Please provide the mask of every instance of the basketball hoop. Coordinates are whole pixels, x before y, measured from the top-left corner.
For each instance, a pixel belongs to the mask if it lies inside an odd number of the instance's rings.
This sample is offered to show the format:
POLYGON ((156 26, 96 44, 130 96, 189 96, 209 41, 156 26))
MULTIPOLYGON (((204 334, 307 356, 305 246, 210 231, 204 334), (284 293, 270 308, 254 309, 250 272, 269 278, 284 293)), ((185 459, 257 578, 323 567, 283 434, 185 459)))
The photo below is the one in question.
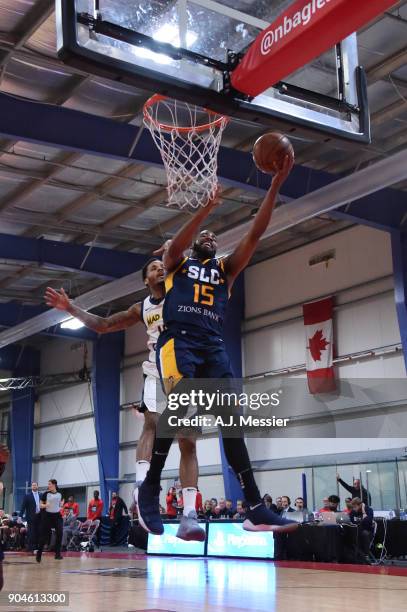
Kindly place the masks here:
POLYGON ((175 100, 156 94, 147 101, 144 106, 144 123, 148 128, 161 155, 167 175, 168 205, 177 205, 180 209, 188 206, 195 208, 206 205, 209 200, 214 197, 217 189, 217 156, 223 132, 229 120, 227 117, 207 109, 175 100))

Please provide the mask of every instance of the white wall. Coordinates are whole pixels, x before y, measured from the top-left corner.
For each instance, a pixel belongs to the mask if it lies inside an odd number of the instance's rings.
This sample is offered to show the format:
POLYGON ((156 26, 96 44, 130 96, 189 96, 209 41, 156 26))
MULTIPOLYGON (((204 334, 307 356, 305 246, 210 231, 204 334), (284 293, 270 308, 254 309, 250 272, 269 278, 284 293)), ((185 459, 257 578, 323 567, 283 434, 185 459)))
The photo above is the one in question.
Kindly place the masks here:
MULTIPOLYGON (((55 374, 79 371, 83 366, 85 342, 75 339, 52 338, 47 344, 41 346, 41 359, 40 366, 42 375, 49 374, 55 374)), ((90 368, 92 364, 92 342, 86 342, 88 354, 87 363, 90 368)))
MULTIPOLYGON (((89 455, 76 457, 63 457, 63 453, 68 452, 73 453, 96 448, 96 437, 93 416, 87 418, 36 428, 34 432, 34 457, 61 454, 61 459, 55 460, 44 459, 33 465, 33 477, 44 487, 50 478, 56 478, 61 486, 99 482, 97 456, 95 452, 89 455)), ((40 393, 35 412, 35 422, 37 426, 61 419, 76 417, 93 412, 91 390, 87 383, 75 385, 59 390, 40 393)), ((77 372, 83 367, 84 353, 84 343, 73 339, 57 339, 51 340, 41 347, 41 375, 77 372)), ((92 343, 87 342, 88 353, 87 364, 91 369, 92 361, 92 343)))
POLYGON ((295 304, 313 300, 319 296, 334 295, 343 290, 363 282, 374 280, 392 273, 392 266, 389 235, 384 232, 361 226, 356 226, 258 264, 247 269, 245 277, 246 289, 246 318, 273 310, 289 307, 295 304), (336 257, 327 268, 323 265, 309 267, 308 260, 319 253, 332 249, 336 250, 336 257))
MULTIPOLYGON (((390 242, 387 233, 360 226, 345 231, 251 267, 246 271, 246 317, 244 347, 246 375, 305 363, 304 328, 302 318, 302 304, 329 295, 334 295, 336 305, 334 319, 336 352, 340 356, 401 342, 394 302, 390 242), (307 263, 312 256, 331 249, 336 250, 336 259, 327 266, 321 265, 310 267, 307 263)), ((351 377, 366 376, 379 377, 406 376, 402 354, 385 359, 377 359, 375 363, 354 363, 340 366, 341 376, 351 377)))

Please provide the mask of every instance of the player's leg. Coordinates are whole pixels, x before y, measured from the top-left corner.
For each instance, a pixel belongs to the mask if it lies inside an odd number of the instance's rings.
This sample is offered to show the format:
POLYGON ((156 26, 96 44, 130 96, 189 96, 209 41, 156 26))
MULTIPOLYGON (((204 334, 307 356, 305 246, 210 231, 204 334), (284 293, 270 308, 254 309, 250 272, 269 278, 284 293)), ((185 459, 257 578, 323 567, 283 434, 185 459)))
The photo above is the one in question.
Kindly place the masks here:
POLYGON ((165 406, 161 400, 158 386, 160 383, 156 376, 149 375, 144 374, 144 384, 141 404, 137 411, 144 415, 144 423, 142 432, 137 445, 136 454, 136 481, 134 493, 134 500, 138 505, 138 494, 139 488, 144 481, 150 466, 159 415, 163 410, 165 406))
MULTIPOLYGON (((139 490, 138 502, 139 520, 143 528, 149 532, 161 535, 164 529, 159 511, 159 500, 161 476, 169 451, 177 433, 178 428, 170 425, 170 417, 174 415, 174 411, 170 410, 167 406, 158 420, 155 440, 152 453, 150 468, 144 481, 139 490)), ((156 347, 157 356, 157 365, 166 393, 183 393, 183 377, 189 374, 191 369, 186 351, 181 347, 178 351, 178 341, 165 332, 160 337, 156 347)), ((176 417, 182 417, 182 407, 176 413, 176 417)))
POLYGON ((136 457, 136 478, 137 482, 143 482, 150 466, 151 459, 157 424, 159 417, 158 413, 147 410, 144 413, 144 422, 143 429, 137 444, 136 457))
POLYGON ((143 429, 137 444, 136 455, 136 481, 134 493, 134 498, 137 504, 138 502, 138 492, 139 488, 145 479, 150 466, 156 432, 156 428, 159 416, 156 412, 152 412, 147 409, 144 412, 144 422, 143 429))
POLYGON ((196 502, 198 478, 198 465, 196 451, 196 438, 193 434, 187 436, 179 437, 179 446, 181 455, 180 468, 180 478, 182 489, 184 507, 179 528, 177 532, 177 537, 187 541, 204 541, 206 537, 206 531, 199 526, 196 510, 196 502))
MULTIPOLYGON (((238 423, 232 430, 229 426, 220 427, 226 459, 238 478, 245 499, 248 505, 247 517, 243 524, 243 528, 250 531, 289 531, 294 530, 298 527, 297 523, 281 517, 270 510, 265 506, 256 483, 244 438, 244 432, 238 423)), ((218 346, 208 353, 208 376, 214 379, 218 379, 215 385, 226 394, 238 391, 233 381, 233 374, 229 358, 224 347, 218 346)), ((236 417, 237 411, 236 407, 225 404, 217 408, 227 424, 231 415, 236 417)))
POLYGON ((246 519, 243 524, 244 529, 250 531, 269 531, 282 532, 291 531, 297 529, 298 523, 281 517, 266 507, 262 499, 256 483, 242 432, 241 437, 229 437, 230 433, 222 426, 221 431, 226 459, 238 478, 246 501, 248 505, 248 509, 246 515, 246 519))

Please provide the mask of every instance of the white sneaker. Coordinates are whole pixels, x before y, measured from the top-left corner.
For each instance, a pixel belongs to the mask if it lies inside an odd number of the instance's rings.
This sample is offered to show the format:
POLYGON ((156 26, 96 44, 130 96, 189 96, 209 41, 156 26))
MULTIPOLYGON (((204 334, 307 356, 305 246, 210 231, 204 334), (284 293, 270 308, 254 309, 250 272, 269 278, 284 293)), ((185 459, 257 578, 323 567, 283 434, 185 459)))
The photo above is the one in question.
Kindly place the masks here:
POLYGON ((200 527, 197 518, 197 514, 195 511, 191 511, 187 516, 182 516, 178 530, 176 536, 178 538, 187 541, 197 541, 201 542, 206 540, 206 531, 200 527))

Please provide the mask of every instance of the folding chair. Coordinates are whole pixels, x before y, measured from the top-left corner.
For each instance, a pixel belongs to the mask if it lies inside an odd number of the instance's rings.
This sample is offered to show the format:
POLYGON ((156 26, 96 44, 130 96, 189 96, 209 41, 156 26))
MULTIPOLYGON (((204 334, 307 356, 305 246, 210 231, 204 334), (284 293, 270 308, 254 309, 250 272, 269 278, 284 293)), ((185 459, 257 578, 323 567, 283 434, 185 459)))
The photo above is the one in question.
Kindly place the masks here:
POLYGON ((88 520, 82 523, 78 535, 77 533, 78 546, 77 550, 89 552, 93 552, 95 547, 96 533, 98 529, 100 524, 100 520, 88 520))

